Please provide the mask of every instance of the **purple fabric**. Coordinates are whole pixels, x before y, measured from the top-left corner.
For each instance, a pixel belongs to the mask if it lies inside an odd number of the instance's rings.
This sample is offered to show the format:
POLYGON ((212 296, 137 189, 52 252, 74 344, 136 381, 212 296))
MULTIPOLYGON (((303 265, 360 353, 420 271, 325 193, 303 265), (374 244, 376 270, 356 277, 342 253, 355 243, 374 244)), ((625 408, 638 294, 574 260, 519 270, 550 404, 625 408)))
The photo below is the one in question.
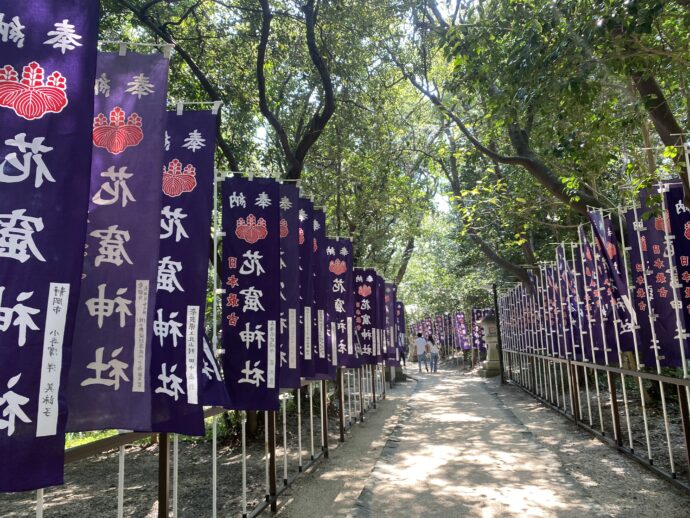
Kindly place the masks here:
POLYGON ((279 330, 280 308, 279 236, 279 184, 270 178, 247 179, 234 177, 224 181, 222 191, 224 240, 223 245, 223 277, 226 291, 223 315, 223 367, 232 410, 277 410, 279 406, 279 367, 277 345, 279 330))
POLYGON ((396 344, 400 355, 404 357, 407 348, 406 329, 407 329, 406 324, 405 307, 403 302, 397 300, 396 307, 396 318, 397 342, 396 344))
POLYGON ((560 244, 556 249, 556 261, 559 281, 560 293, 560 306, 562 309, 562 314, 565 324, 565 338, 566 348, 565 352, 569 360, 573 358, 576 350, 579 346, 580 337, 577 316, 577 310, 572 290, 574 287, 574 276, 565 254, 565 248, 560 244))
POLYGON ((377 356, 377 363, 383 362, 386 356, 387 350, 387 343, 385 331, 385 281, 377 272, 376 277, 376 286, 375 313, 376 315, 375 328, 377 332, 378 339, 377 356))
POLYGON ((325 213, 317 208, 314 212, 314 232, 313 236, 314 246, 314 256, 312 269, 314 277, 312 322, 313 322, 312 341, 313 346, 312 355, 314 362, 314 374, 313 379, 331 379, 331 370, 330 349, 328 341, 327 308, 330 295, 327 275, 325 213))
POLYGON ((0 332, 0 455, 3 459, 0 471, 0 492, 30 490, 63 483, 64 431, 67 407, 64 388, 67 380, 84 245, 91 157, 90 151, 99 2, 90 0, 37 0, 32 2, 3 2, 0 6, 0 146, 0 332), (73 26, 79 45, 62 49, 59 42, 44 44, 64 21, 73 26), (54 74, 60 74, 65 81, 64 89, 54 74), (20 82, 26 75, 30 84, 20 82))
POLYGON ((67 429, 71 431, 118 428, 147 431, 151 429, 151 398, 150 363, 157 284, 161 200, 161 175, 164 147, 168 61, 162 54, 143 55, 130 52, 123 56, 112 53, 99 53, 96 76, 108 82, 108 89, 99 88, 95 99, 89 216, 81 289, 73 347, 74 355, 68 383, 69 413, 67 429), (143 84, 135 89, 132 83, 143 84))
MULTIPOLYGON (((682 319, 686 332, 690 327, 690 212, 683 202, 683 190, 680 185, 670 186, 665 194, 668 219, 670 223, 670 232, 675 238, 672 245, 674 249, 674 262, 676 278, 680 285, 677 291, 677 295, 682 305, 682 319)), ((683 355, 687 361, 690 357, 690 348, 687 338, 683 340, 683 353, 682 355, 677 338, 674 345, 668 347, 673 350, 668 355, 670 361, 677 366, 682 366, 683 355)))
POLYGON ((299 283, 300 303, 302 310, 300 317, 300 324, 302 340, 299 344, 300 362, 300 374, 302 378, 313 378, 315 371, 314 352, 313 320, 315 313, 313 298, 314 281, 313 264, 315 256, 313 230, 314 212, 313 203, 308 199, 300 198, 299 219, 299 283))
POLYGON ((465 316, 464 312, 455 312, 455 327, 457 339, 456 342, 456 346, 458 350, 469 350, 471 347, 467 338, 467 328, 466 323, 465 316))
POLYGON ((280 374, 279 387, 284 388, 300 388, 300 368, 299 345, 302 339, 299 323, 300 308, 299 241, 299 211, 300 207, 299 190, 296 186, 289 184, 280 184, 280 191, 280 294, 280 305, 281 309, 280 326, 280 374))
POLYGON ((486 350, 486 344, 484 340, 484 333, 483 328, 478 322, 485 316, 491 313, 491 309, 478 309, 474 308, 476 309, 472 309, 472 324, 473 344, 473 348, 475 348, 484 351, 486 350))
POLYGON ((361 365, 354 343, 353 329, 354 301, 352 257, 352 242, 347 238, 330 239, 327 251, 328 261, 328 275, 330 288, 334 295, 329 312, 332 334, 335 329, 338 365, 347 368, 355 368, 361 365))
POLYGON ((385 283, 385 333, 387 340, 387 346, 386 365, 391 366, 400 366, 400 352, 397 344, 396 329, 397 286, 393 283, 385 283))
POLYGON ((375 277, 375 273, 372 269, 354 268, 355 310, 355 341, 361 349, 363 363, 370 365, 376 363, 376 352, 373 346, 373 325, 375 318, 374 314, 375 304, 375 277))
POLYGON ((204 434, 203 411, 200 399, 201 382, 217 382, 218 369, 212 351, 204 348, 204 332, 209 253, 209 237, 213 204, 214 157, 217 117, 210 111, 186 111, 179 115, 168 111, 163 168, 163 206, 160 216, 160 261, 166 258, 181 265, 181 270, 175 275, 181 289, 159 289, 156 295, 156 311, 152 329, 153 339, 151 351, 152 431, 199 435, 204 434))

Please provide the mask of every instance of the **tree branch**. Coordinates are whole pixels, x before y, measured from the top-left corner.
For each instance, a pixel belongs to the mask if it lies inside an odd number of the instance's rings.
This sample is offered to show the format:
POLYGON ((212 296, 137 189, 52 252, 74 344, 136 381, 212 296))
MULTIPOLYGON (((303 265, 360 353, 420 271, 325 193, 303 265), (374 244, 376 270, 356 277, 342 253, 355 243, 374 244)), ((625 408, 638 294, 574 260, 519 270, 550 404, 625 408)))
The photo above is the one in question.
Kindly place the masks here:
MULTIPOLYGON (((223 101, 223 98, 218 90, 194 59, 184 47, 177 43, 171 32, 160 24, 145 12, 156 2, 149 2, 142 8, 137 7, 134 3, 129 0, 116 0, 121 5, 130 10, 139 21, 156 35, 168 43, 175 45, 176 52, 188 66, 203 88, 212 101, 223 101)), ((221 128, 222 127, 220 114, 217 125, 217 143, 228 162, 230 169, 234 171, 239 171, 239 164, 229 144, 222 135, 221 128)))

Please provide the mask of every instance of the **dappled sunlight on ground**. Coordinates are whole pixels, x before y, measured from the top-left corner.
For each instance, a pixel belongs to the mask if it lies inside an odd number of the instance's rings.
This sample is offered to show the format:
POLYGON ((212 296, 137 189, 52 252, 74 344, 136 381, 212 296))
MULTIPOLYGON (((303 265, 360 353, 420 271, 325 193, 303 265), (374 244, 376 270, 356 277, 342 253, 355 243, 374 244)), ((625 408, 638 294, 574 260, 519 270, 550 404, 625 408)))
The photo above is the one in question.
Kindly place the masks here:
POLYGON ((538 444, 514 415, 475 378, 462 376, 447 370, 440 376, 420 375, 420 389, 412 396, 403 419, 403 431, 388 443, 381 460, 374 471, 371 484, 372 498, 365 506, 369 516, 595 516, 602 514, 597 506, 584 497, 581 486, 562 473, 560 462, 553 454, 538 444))

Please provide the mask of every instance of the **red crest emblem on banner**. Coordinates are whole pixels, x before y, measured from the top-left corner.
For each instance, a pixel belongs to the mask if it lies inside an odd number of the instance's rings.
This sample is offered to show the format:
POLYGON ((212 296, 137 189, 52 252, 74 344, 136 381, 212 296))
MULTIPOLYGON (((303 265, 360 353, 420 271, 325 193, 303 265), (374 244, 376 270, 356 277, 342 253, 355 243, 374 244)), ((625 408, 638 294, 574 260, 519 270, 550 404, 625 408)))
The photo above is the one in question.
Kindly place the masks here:
POLYGON ((281 217, 279 228, 279 234, 281 239, 286 237, 289 233, 288 224, 286 220, 282 218, 281 217))
POLYGON ((346 262, 339 260, 341 259, 336 259, 329 262, 329 271, 337 276, 341 275, 347 271, 347 266, 346 262))
POLYGON ((163 181, 162 188, 164 193, 170 197, 177 197, 184 193, 193 191, 197 187, 196 170, 194 166, 189 164, 182 168, 182 163, 177 159, 173 159, 169 164, 167 168, 163 165, 163 181))
POLYGON ((363 297, 367 297, 371 295, 372 291, 371 287, 365 284, 361 286, 360 286, 358 290, 358 294, 363 297))
POLYGON ((240 218, 237 220, 235 234, 238 238, 243 240, 250 244, 253 244, 260 240, 266 238, 267 234, 266 222, 262 217, 257 221, 255 215, 249 214, 246 219, 240 218))
POLYGON ((106 118, 104 114, 100 113, 94 118, 93 129, 93 142, 95 146, 105 148, 110 154, 118 154, 124 151, 128 147, 136 146, 143 140, 142 121, 138 114, 132 113, 125 121, 126 113, 117 105, 110 113, 109 119, 106 118))
POLYGON ((60 113, 68 103, 66 95, 66 79, 57 71, 51 73, 44 82, 44 69, 34 61, 23 67, 22 76, 20 80, 17 73, 11 65, 6 65, 0 69, 0 106, 11 108, 19 116, 28 120, 41 119, 48 112, 60 113))
POLYGON ((608 241, 606 245, 607 252, 610 259, 613 259, 617 254, 617 249, 615 245, 610 241, 608 241))
POLYGON ((316 252, 318 249, 317 239, 315 237, 313 240, 313 252, 316 252))
POLYGON ((690 240, 690 222, 686 222, 684 226, 684 234, 685 238, 690 240))
POLYGON ((301 227, 300 229, 299 227, 298 236, 299 245, 303 245, 305 241, 304 231, 301 227))

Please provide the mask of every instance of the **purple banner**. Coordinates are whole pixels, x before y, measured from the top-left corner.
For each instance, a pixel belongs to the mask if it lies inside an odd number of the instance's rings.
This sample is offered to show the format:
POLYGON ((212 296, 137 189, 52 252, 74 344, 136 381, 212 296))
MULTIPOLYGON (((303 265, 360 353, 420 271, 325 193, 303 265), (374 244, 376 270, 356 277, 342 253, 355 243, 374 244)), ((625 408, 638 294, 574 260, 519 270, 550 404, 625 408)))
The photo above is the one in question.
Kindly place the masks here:
MULTIPOLYGON (((208 356, 203 343, 204 333, 211 217, 213 206, 214 159, 217 117, 210 111, 189 111, 181 113, 168 112, 165 137, 162 187, 163 205, 160 217, 160 240, 159 265, 176 264, 175 281, 159 286, 156 296, 156 311, 152 329, 154 338, 151 351, 152 431, 200 435, 204 434, 203 413, 200 398, 200 383, 205 377, 207 382, 212 382, 218 370, 213 354, 208 356)), ((158 278, 166 275, 161 270, 158 278)))
POLYGON ((312 342, 313 346, 312 353, 314 364, 314 379, 331 379, 331 348, 328 342, 329 335, 327 317, 328 300, 331 296, 330 288, 328 284, 327 269, 325 215, 321 209, 314 210, 313 229, 314 256, 312 266, 314 278, 312 321, 312 342))
POLYGON ((260 178, 250 180, 239 177, 224 180, 222 191, 223 225, 225 233, 223 244, 223 276, 225 280, 226 298, 223 308, 223 342, 224 346, 223 367, 232 410, 278 410, 279 368, 277 354, 278 328, 280 316, 280 268, 279 257, 280 239, 279 184, 272 179, 260 178))
MULTIPOLYGON (((670 227, 670 233, 675 236, 671 245, 673 253, 674 276, 678 286, 675 295, 679 303, 679 316, 686 332, 690 327, 690 212, 683 202, 683 189, 681 185, 669 186, 665 196, 666 213, 669 217, 670 227)), ((669 348, 673 350, 667 355, 674 365, 682 366, 684 358, 686 362, 690 357, 690 348, 687 338, 682 340, 682 347, 677 338, 674 345, 668 344, 669 348)))
POLYGON ((338 238, 330 240, 327 250, 329 279, 329 283, 334 294, 333 303, 329 310, 331 326, 331 334, 336 336, 338 365, 347 368, 359 367, 361 363, 357 351, 354 346, 353 327, 354 303, 352 257, 352 242, 348 239, 338 238))
POLYGON ((299 247, 299 285, 300 303, 302 310, 300 317, 300 324, 302 340, 299 345, 300 359, 300 377, 305 378, 312 378, 315 372, 314 355, 313 319, 316 313, 314 308, 313 297, 314 283, 313 264, 315 256, 315 243, 313 235, 314 210, 312 201, 305 198, 299 198, 299 235, 298 239, 299 247))
POLYGON ((488 315, 492 311, 489 309, 478 309, 474 308, 476 309, 472 309, 472 327, 473 343, 473 347, 482 351, 486 351, 486 344, 484 340, 484 334, 483 327, 478 323, 484 316, 488 315))
POLYGON ((69 411, 67 430, 72 431, 118 428, 145 431, 151 430, 151 383, 149 378, 156 290, 166 283, 174 281, 179 266, 170 260, 162 265, 158 260, 161 201, 161 175, 164 147, 168 61, 162 54, 126 54, 100 53, 98 57, 96 76, 98 80, 93 123, 93 153, 88 227, 80 297, 74 341, 74 355, 68 383, 69 411))
POLYGON ((0 208, 0 452, 3 462, 0 472, 0 492, 29 490, 63 483, 64 433, 67 408, 64 388, 67 381, 84 246, 91 158, 90 150, 99 2, 95 1, 37 0, 33 2, 3 2, 0 8, 0 208))
POLYGON ((396 345, 399 351, 399 353, 402 357, 406 356, 407 343, 406 330, 407 329, 406 324, 405 307, 403 302, 397 300, 396 305, 396 319, 397 341, 396 345))
POLYGON ((374 321, 375 273, 372 269, 354 268, 355 312, 355 341, 361 347, 363 363, 371 365, 376 363, 376 351, 374 347, 373 340, 374 333, 373 326, 374 321))
POLYGON ((455 327, 457 339, 456 343, 458 349, 465 350, 469 350, 471 347, 467 338, 467 328, 466 323, 465 316, 464 312, 456 312, 455 317, 455 327))
POLYGON ((386 325, 385 330, 385 334, 387 338, 387 344, 386 365, 391 366, 400 366, 400 351, 397 345, 396 320, 397 292, 397 286, 392 283, 385 283, 385 321, 386 325))
POLYGON ((300 277, 299 270, 300 252, 299 211, 300 205, 299 190, 296 186, 284 183, 280 185, 280 199, 279 203, 280 215, 280 319, 280 350, 279 388, 300 388, 300 371, 299 344, 301 340, 301 329, 299 325, 300 305, 300 293, 299 289, 300 277))

